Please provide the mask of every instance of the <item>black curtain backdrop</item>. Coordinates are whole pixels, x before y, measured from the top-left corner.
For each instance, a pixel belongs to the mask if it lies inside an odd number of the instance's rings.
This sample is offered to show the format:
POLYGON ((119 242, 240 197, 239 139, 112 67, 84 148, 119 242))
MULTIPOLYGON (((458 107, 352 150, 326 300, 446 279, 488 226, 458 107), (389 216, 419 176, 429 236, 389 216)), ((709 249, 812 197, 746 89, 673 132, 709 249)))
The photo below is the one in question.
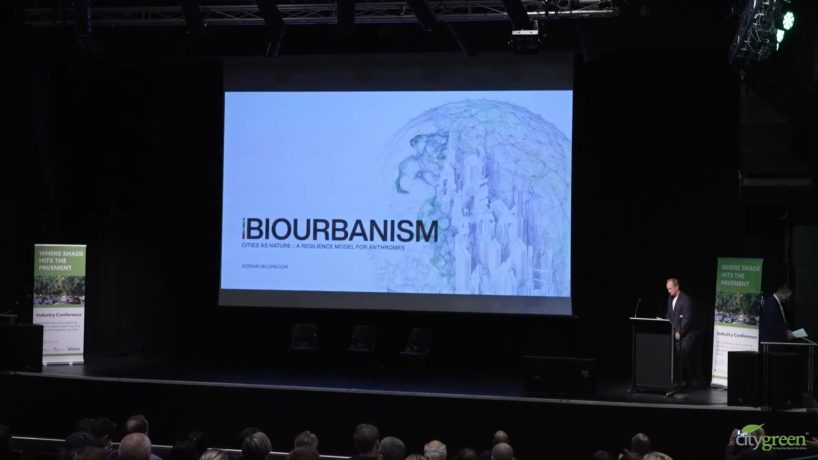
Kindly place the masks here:
POLYGON ((587 61, 578 55, 575 76, 573 255, 573 294, 576 322, 566 318, 482 316, 478 315, 227 308, 217 308, 221 180, 222 70, 219 59, 194 58, 176 59, 79 54, 73 59, 21 56, 9 79, 16 149, 10 184, 14 215, 10 263, 14 274, 4 279, 3 304, 29 318, 33 243, 84 243, 89 245, 86 353, 90 355, 138 353, 206 364, 242 363, 267 365, 279 361, 286 347, 291 323, 317 322, 321 343, 329 349, 346 347, 354 323, 378 324, 385 358, 404 346, 409 328, 423 326, 434 328, 436 364, 444 368, 506 369, 517 366, 519 355, 529 353, 596 357, 600 374, 623 377, 629 374, 630 331, 627 319, 641 297, 640 316, 663 315, 665 302, 664 279, 674 276, 695 300, 704 332, 701 366, 708 373, 716 256, 758 256, 743 250, 737 189, 737 76, 727 67, 722 50, 705 47, 671 53, 647 50, 605 56, 587 61))

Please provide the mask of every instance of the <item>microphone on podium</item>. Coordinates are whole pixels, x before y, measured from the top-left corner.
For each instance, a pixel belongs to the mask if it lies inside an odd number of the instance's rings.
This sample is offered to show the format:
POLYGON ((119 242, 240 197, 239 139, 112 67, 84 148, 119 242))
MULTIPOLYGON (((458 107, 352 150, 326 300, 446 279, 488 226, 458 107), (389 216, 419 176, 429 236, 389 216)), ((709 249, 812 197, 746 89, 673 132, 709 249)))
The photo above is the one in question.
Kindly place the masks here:
POLYGON ((634 317, 639 317, 637 316, 638 312, 638 308, 642 300, 642 298, 639 298, 637 301, 635 309, 633 316, 634 317))

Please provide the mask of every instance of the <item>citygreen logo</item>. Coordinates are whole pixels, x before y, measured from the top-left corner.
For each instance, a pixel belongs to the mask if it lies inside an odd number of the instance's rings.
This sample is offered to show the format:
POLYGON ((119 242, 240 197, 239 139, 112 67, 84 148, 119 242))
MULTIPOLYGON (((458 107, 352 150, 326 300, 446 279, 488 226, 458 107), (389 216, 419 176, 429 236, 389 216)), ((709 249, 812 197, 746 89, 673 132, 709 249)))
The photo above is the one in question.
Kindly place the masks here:
POLYGON ((755 424, 749 424, 738 431, 736 438, 736 444, 745 447, 749 447, 755 450, 761 449, 763 451, 768 452, 772 450, 794 450, 806 448, 806 435, 766 435, 762 428, 763 424, 759 425, 755 424))

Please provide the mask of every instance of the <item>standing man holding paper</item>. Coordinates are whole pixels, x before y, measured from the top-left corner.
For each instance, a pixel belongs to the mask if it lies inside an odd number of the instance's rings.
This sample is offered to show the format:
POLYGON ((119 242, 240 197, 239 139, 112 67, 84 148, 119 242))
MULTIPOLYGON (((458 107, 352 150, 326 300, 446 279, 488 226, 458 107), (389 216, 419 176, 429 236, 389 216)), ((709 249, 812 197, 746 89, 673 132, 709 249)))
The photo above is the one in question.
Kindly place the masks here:
POLYGON ((694 366, 693 359, 694 344, 698 334, 695 327, 693 308, 691 298, 685 293, 681 291, 678 279, 671 278, 666 281, 666 288, 669 295, 665 318, 671 321, 675 353, 679 371, 678 380, 682 388, 688 387, 693 377, 694 366))
POLYGON ((780 286, 773 295, 767 298, 762 305, 759 322, 760 322, 759 338, 760 342, 786 342, 793 339, 793 333, 790 329, 784 307, 789 301, 792 295, 791 290, 786 286, 780 286))

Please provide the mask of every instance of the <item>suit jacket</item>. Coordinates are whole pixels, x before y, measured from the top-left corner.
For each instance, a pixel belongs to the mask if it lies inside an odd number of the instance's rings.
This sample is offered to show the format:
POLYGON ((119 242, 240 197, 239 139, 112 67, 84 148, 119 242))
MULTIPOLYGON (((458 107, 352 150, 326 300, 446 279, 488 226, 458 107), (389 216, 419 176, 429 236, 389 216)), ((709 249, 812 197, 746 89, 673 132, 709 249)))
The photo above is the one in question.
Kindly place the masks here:
POLYGON ((680 341, 694 338, 697 333, 695 327, 695 319, 693 311, 692 302, 688 295, 680 291, 677 298, 676 304, 674 309, 672 304, 673 298, 669 297, 667 303, 666 319, 670 320, 672 325, 673 333, 680 332, 680 341))
POLYGON ((759 340, 762 342, 787 342, 786 331, 789 328, 782 313, 776 298, 771 295, 764 302, 761 309, 759 331, 759 340))

